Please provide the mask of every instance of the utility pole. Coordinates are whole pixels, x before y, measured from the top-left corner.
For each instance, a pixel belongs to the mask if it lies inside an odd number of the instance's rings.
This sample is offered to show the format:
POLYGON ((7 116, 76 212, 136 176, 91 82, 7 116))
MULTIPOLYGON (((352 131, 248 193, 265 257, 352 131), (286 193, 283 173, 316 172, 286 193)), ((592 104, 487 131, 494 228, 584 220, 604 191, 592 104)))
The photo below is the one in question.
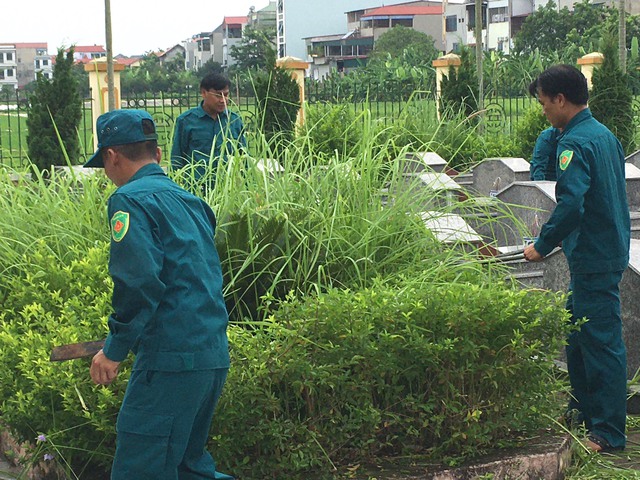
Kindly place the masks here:
POLYGON ((484 109, 483 88, 483 54, 482 31, 482 0, 475 0, 475 30, 476 52, 477 75, 479 87, 478 92, 479 97, 478 100, 478 108, 480 111, 484 109))
POLYGON ((110 0, 105 0, 105 28, 106 40, 107 60, 108 106, 108 112, 116 109, 115 101, 114 73, 113 60, 112 37, 111 20, 111 11, 110 0))
POLYGON ((622 72, 626 72, 626 7, 626 0, 619 0, 618 11, 619 9, 619 27, 618 31, 619 37, 619 55, 620 67, 622 72))

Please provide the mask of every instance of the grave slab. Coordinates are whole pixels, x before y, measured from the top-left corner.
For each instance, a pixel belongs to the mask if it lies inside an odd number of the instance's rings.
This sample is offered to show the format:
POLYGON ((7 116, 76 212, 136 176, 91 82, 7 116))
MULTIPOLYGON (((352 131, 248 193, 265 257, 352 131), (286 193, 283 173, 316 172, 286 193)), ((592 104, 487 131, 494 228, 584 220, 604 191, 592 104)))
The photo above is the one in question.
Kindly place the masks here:
POLYGON ((448 173, 447 163, 440 155, 435 152, 430 152, 426 151, 424 152, 409 152, 402 161, 403 167, 403 172, 408 173, 417 173, 425 171, 433 171, 439 173, 448 173))
POLYGON ((530 177, 530 173, 529 163, 522 158, 508 157, 499 157, 497 158, 487 158, 473 168, 473 190, 480 195, 489 196, 504 189, 513 183, 519 181, 528 181, 530 177))

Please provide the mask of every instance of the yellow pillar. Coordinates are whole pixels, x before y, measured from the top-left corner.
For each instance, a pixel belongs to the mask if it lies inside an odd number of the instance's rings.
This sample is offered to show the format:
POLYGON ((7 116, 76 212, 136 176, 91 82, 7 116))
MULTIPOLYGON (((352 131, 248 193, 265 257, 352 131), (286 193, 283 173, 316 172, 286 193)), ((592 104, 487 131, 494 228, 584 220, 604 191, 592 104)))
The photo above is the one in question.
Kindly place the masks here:
POLYGON ((576 61, 580 67, 580 69, 587 81, 589 91, 592 87, 592 82, 593 72, 595 68, 600 66, 604 61, 604 54, 597 52, 593 52, 583 56, 576 61))
MULTIPOLYGON (((97 149, 97 143, 96 124, 97 118, 108 110, 108 79, 106 58, 97 59, 85 64, 85 70, 89 75, 89 80, 91 92, 92 110, 92 124, 94 144, 94 149, 97 149)), ((120 76, 120 72, 124 70, 125 66, 121 64, 114 63, 114 89, 116 109, 120 108, 121 102, 120 76)))
POLYGON ((298 84, 300 91, 300 104, 301 106, 297 116, 297 125, 301 127, 304 123, 305 90, 305 85, 304 81, 306 72, 309 66, 309 62, 290 56, 286 56, 276 60, 276 64, 278 67, 285 68, 291 71, 292 76, 298 84))
POLYGON ((459 55, 451 53, 432 61, 432 65, 436 71, 436 93, 435 97, 436 105, 436 109, 438 113, 438 119, 440 114, 439 105, 439 101, 441 94, 441 83, 444 76, 448 76, 451 65, 457 71, 461 64, 461 60, 459 55))

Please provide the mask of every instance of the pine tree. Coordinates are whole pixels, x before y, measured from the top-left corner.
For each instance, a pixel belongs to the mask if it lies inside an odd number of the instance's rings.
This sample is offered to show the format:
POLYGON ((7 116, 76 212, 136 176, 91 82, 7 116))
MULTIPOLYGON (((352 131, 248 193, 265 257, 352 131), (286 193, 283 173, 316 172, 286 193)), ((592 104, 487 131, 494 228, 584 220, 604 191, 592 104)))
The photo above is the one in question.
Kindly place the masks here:
POLYGON ((53 72, 53 79, 47 79, 44 75, 38 74, 34 93, 30 98, 27 122, 28 133, 27 140, 29 156, 34 168, 46 176, 52 166, 66 165, 80 158, 80 153, 78 131, 82 114, 82 104, 76 77, 73 73, 73 48, 65 52, 59 48, 53 72))
POLYGON ((629 84, 628 75, 620 69, 616 42, 611 33, 604 36, 602 52, 604 56, 604 61, 602 65, 594 70, 592 81, 592 89, 590 95, 589 106, 594 117, 610 129, 615 136, 619 139, 626 153, 634 151, 634 139, 635 127, 633 107, 633 97, 629 84))
POLYGON ((298 112, 300 108, 300 90, 297 82, 292 76, 290 71, 286 68, 277 66, 275 60, 275 49, 268 59, 267 68, 257 73, 253 78, 253 84, 258 110, 262 115, 260 127, 268 140, 277 137, 282 137, 289 140, 293 135, 298 112))
POLYGON ((460 56, 462 60, 457 72, 453 66, 450 67, 448 76, 443 76, 441 84, 440 111, 443 118, 449 118, 462 112, 467 117, 477 111, 479 93, 477 75, 472 61, 470 49, 466 48, 462 48, 460 56))

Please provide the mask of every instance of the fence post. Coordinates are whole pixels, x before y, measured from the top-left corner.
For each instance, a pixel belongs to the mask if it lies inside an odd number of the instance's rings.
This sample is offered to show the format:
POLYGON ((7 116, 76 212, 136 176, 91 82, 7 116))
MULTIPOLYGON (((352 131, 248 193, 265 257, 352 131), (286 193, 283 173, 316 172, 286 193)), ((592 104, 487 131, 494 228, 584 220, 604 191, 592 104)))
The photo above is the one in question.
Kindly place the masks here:
POLYGON ((576 61, 580 67, 581 71, 585 77, 587 81, 587 86, 590 91, 592 87, 592 80, 593 72, 595 68, 600 66, 604 61, 604 54, 597 52, 593 52, 583 56, 576 61))
MULTIPOLYGON (((85 65, 85 70, 89 75, 89 80, 91 95, 92 127, 93 135, 94 151, 97 147, 96 121, 101 114, 107 112, 109 107, 108 96, 108 79, 106 58, 93 60, 85 65)), ((120 108, 121 104, 120 71, 124 70, 125 66, 121 64, 113 64, 114 76, 113 81, 116 110, 120 108)))
POLYGON ((452 53, 440 57, 432 61, 432 65, 436 71, 436 89, 435 98, 437 117, 440 121, 440 113, 439 102, 441 95, 441 84, 444 76, 448 76, 450 67, 453 66, 457 72, 461 64, 461 60, 459 55, 452 53))
POLYGON ((291 71, 292 77, 295 79, 299 86, 300 92, 300 108, 297 117, 297 125, 301 127, 304 123, 305 92, 305 73, 309 66, 309 62, 304 61, 298 58, 288 56, 276 59, 276 65, 281 68, 285 68, 291 71))

